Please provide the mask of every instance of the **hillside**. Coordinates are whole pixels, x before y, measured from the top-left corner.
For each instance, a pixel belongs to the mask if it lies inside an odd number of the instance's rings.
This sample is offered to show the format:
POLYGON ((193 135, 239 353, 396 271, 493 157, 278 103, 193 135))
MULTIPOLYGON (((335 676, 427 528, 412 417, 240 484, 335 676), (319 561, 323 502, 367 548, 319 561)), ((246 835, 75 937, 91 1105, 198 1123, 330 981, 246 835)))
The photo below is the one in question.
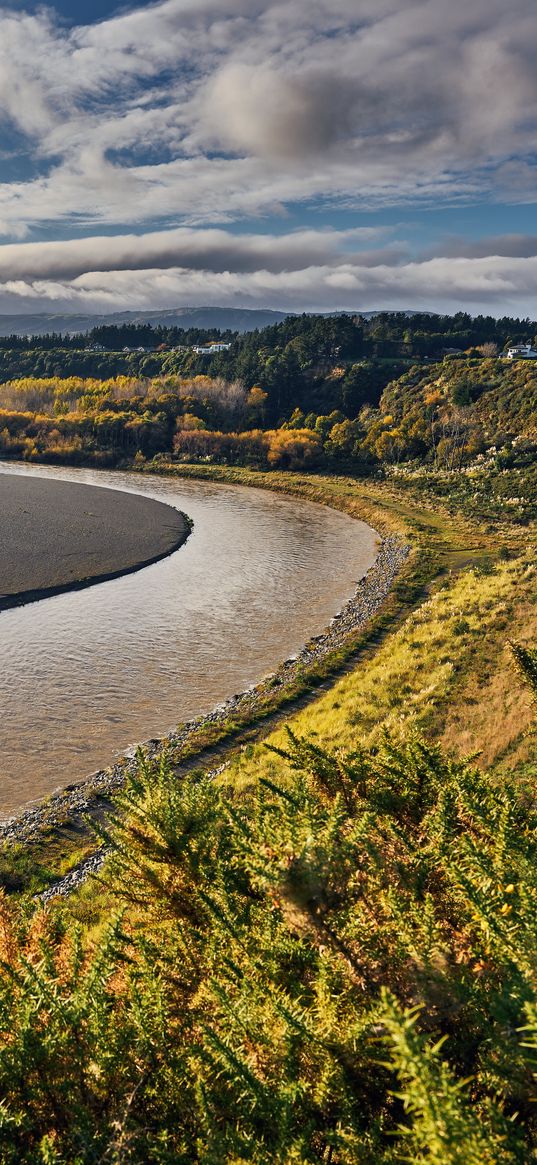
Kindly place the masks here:
POLYGON ((40 336, 52 333, 59 335, 85 334, 100 326, 118 326, 136 324, 168 327, 228 330, 242 332, 264 327, 284 319, 288 313, 264 309, 208 307, 168 309, 149 311, 127 311, 97 314, 35 313, 0 315, 0 336, 40 336))
POLYGON ((481 426, 483 439, 491 444, 497 439, 510 440, 524 436, 531 437, 537 432, 537 361, 484 360, 446 361, 426 367, 416 365, 409 372, 387 386, 382 395, 380 407, 383 414, 390 414, 406 426, 409 422, 435 410, 444 410, 447 416, 459 410, 458 415, 470 425, 481 426))
MULTIPOLYGON (((534 1080, 536 1004, 535 737, 530 734, 532 683, 536 693, 534 532, 511 527, 507 535, 489 534, 478 524, 412 504, 391 487, 358 485, 350 479, 275 477, 273 483, 357 512, 411 542, 414 552, 399 590, 399 621, 392 615, 341 678, 259 744, 250 743, 206 774, 194 758, 188 771, 178 769, 180 758, 169 752, 154 764, 141 760, 101 838, 112 850, 105 870, 64 902, 37 909, 30 895, 1 903, 0 1041, 4 1162, 89 1165, 100 1158, 153 1165, 255 1162, 400 1165, 411 1157, 419 1165, 525 1165, 535 1148, 534 1080), (508 635, 525 646, 506 651, 508 635)), ((236 480, 268 484, 268 478, 236 472, 236 480)), ((22 868, 28 854, 10 856, 22 868)), ((205 468, 204 477, 226 476, 205 468)))

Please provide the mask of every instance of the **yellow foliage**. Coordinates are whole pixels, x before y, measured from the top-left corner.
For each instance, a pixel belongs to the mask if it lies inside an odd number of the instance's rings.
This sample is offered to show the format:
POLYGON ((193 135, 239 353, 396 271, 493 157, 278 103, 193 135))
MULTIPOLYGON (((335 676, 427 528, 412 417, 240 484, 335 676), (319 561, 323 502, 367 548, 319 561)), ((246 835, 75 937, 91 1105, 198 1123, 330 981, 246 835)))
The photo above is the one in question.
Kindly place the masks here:
POLYGON ((300 429, 288 430, 280 429, 268 431, 265 435, 268 441, 267 459, 270 466, 277 468, 283 467, 296 468, 314 463, 322 449, 321 438, 310 429, 300 429))
POLYGON ((443 399, 442 394, 437 387, 431 389, 425 390, 424 397, 424 402, 427 407, 433 407, 441 403, 443 399))

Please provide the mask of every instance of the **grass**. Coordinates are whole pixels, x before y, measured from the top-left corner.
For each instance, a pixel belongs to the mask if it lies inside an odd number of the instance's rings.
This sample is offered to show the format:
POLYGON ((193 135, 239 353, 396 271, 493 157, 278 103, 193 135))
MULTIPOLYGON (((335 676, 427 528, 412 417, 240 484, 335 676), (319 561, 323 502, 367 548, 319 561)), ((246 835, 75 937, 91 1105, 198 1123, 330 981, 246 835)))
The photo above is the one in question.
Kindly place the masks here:
MULTIPOLYGON (((531 763, 534 753, 524 734, 528 720, 520 690, 504 677, 502 645, 509 633, 523 638, 530 611, 535 617, 530 531, 511 530, 500 539, 478 522, 464 517, 457 521, 440 506, 430 508, 389 483, 297 473, 265 473, 236 467, 171 465, 160 463, 157 471, 290 493, 327 505, 370 523, 382 534, 398 532, 413 547, 409 559, 378 616, 342 650, 312 672, 303 674, 288 691, 266 690, 253 721, 233 715, 223 727, 202 727, 175 763, 202 763, 208 750, 219 749, 219 760, 244 747, 224 779, 248 783, 251 756, 261 772, 275 772, 279 763, 254 741, 270 732, 274 719, 289 718, 295 732, 308 734, 328 747, 347 747, 357 735, 374 735, 380 725, 399 726, 411 718, 430 735, 452 745, 464 740, 465 752, 485 749, 504 764, 531 763), (347 672, 320 696, 315 688, 343 670, 347 672), (480 683, 490 685, 484 710, 480 683), (510 716, 495 723, 500 704, 510 716), (307 703, 307 707, 293 714, 292 704, 307 703), (511 558, 498 560, 502 548, 511 558), (495 661, 488 672, 487 658, 495 661)), ((9 890, 36 892, 77 864, 93 847, 91 831, 67 824, 59 830, 45 832, 35 845, 4 848, 0 857, 0 883, 9 890)), ((281 744, 282 728, 269 739, 281 744)))
MULTIPOLYGON (((489 764, 504 762, 507 743, 513 760, 528 761, 536 754, 532 738, 525 735, 531 721, 530 702, 518 677, 506 666, 505 641, 514 631, 530 641, 532 628, 525 623, 526 612, 531 606, 536 624, 535 599, 536 572, 529 555, 516 560, 498 564, 490 574, 468 568, 430 596, 382 643, 374 655, 338 681, 309 708, 288 720, 294 734, 309 737, 331 750, 353 748, 357 734, 364 743, 373 744, 383 730, 395 731, 415 726, 432 738, 451 746, 459 754, 481 751, 489 764), (498 712, 498 700, 490 700, 491 689, 509 700, 510 716, 506 722, 498 712), (471 708, 469 727, 463 731, 467 707, 471 708)), ((254 752, 256 778, 281 779, 285 765, 261 746, 254 752)), ((251 773, 251 759, 237 758, 226 774, 226 782, 248 784, 251 773)), ((281 728, 267 739, 269 744, 284 748, 286 736, 281 728)))
POLYGON ((60 830, 43 831, 39 839, 32 843, 5 843, 0 849, 0 885, 7 893, 17 893, 24 892, 35 895, 51 886, 58 878, 67 874, 92 853, 95 847, 92 833, 84 826, 66 825, 60 830))

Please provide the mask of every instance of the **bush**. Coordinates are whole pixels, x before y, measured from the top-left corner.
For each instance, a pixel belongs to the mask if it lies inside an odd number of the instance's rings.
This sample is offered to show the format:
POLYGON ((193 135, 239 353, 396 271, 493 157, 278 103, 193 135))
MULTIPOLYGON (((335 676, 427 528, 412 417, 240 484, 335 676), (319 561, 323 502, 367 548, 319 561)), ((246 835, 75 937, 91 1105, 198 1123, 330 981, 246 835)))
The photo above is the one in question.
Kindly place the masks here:
MULTIPOLYGON (((114 851, 109 874, 118 916, 92 951, 54 910, 26 914, 4 901, 1 916, 3 970, 0 977, 0 1070, 3 1163, 176 1162, 330 1162, 388 1165, 408 1160, 436 1165, 514 1165, 529 1160, 536 1139, 532 1069, 536 1052, 535 807, 506 781, 499 788, 469 764, 454 761, 416 735, 338 756, 289 734, 288 781, 282 788, 266 780, 236 798, 199 772, 179 781, 165 762, 156 768, 144 762, 122 796, 114 825, 103 835, 114 851)), ((518 665, 533 677, 533 655, 521 653, 518 665)))

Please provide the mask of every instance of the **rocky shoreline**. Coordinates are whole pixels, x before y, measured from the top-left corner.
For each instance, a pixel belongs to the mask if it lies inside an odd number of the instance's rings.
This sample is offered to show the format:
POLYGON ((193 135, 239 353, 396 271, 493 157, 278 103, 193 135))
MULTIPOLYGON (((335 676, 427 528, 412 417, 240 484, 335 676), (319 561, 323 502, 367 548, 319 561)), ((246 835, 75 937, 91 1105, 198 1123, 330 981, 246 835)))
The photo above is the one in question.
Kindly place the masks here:
MULTIPOLYGON (((399 537, 391 535, 382 540, 374 564, 358 584, 354 594, 334 617, 323 633, 312 638, 296 655, 285 660, 276 671, 245 691, 234 695, 205 715, 189 721, 164 738, 146 741, 128 750, 117 763, 55 793, 17 815, 0 824, 0 843, 31 843, 43 838, 43 832, 62 828, 71 820, 81 819, 89 815, 99 802, 106 800, 121 788, 128 774, 136 770, 136 754, 140 746, 151 760, 164 751, 173 753, 174 763, 181 764, 181 755, 191 755, 192 745, 202 729, 225 729, 231 720, 238 718, 246 725, 255 721, 257 710, 273 689, 280 695, 296 681, 339 650, 377 614, 410 553, 410 547, 404 544, 399 537)), ((47 892, 45 897, 69 892, 102 864, 103 855, 96 853, 47 892), (79 877, 83 866, 88 866, 83 878, 79 877), (59 889, 65 882, 66 890, 59 889)))

